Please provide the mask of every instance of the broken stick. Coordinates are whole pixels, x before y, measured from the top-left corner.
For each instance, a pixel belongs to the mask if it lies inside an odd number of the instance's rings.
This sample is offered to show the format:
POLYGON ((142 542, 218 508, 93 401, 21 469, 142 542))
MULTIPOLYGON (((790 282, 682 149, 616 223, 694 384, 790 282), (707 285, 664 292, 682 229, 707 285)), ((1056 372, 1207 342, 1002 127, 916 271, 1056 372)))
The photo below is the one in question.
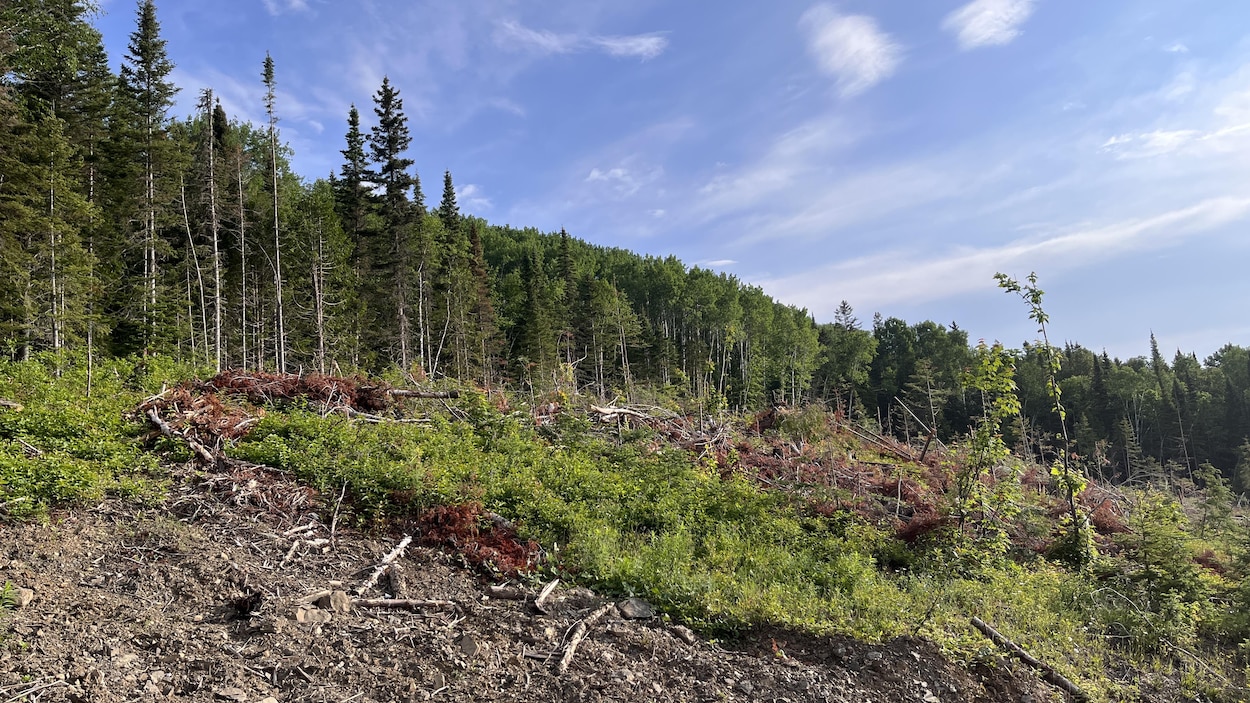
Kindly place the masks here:
POLYGON ((544 586, 534 601, 535 608, 541 613, 547 614, 546 602, 549 597, 561 580, 556 578, 544 586))
POLYGON ((0 398, 0 408, 12 409, 12 410, 20 412, 24 408, 21 404, 8 400, 0 398))
POLYGON ((411 536, 405 535, 398 545, 389 553, 386 555, 364 583, 356 589, 356 594, 361 595, 376 585, 379 578, 392 562, 402 555, 412 540, 411 536))
POLYGON ((586 637, 589 627, 615 607, 615 603, 609 603, 593 612, 577 624, 572 633, 564 653, 557 666, 557 673, 562 674, 566 673, 581 641, 586 637))
POLYGON ((386 392, 393 397, 402 397, 426 399, 454 399, 459 398, 460 394, 458 390, 444 391, 427 391, 403 389, 391 389, 386 392))
POLYGON ((406 609, 412 610, 429 608, 454 609, 460 607, 454 601, 442 600, 389 599, 366 599, 356 598, 352 600, 353 606, 379 608, 406 609))
POLYGON ((1037 659, 989 625, 977 617, 973 617, 970 624, 1001 648, 1005 649, 1018 659, 1030 667, 1043 673, 1043 679, 1048 682, 1073 696, 1076 701, 1088 701, 1087 694, 1074 683, 1060 674, 1052 667, 1037 659))
POLYGON ((198 442, 185 436, 176 433, 170 425, 161 419, 155 408, 150 408, 147 412, 147 416, 152 423, 160 430, 162 434, 171 439, 182 439, 206 464, 215 464, 217 460, 215 456, 206 448, 198 442))

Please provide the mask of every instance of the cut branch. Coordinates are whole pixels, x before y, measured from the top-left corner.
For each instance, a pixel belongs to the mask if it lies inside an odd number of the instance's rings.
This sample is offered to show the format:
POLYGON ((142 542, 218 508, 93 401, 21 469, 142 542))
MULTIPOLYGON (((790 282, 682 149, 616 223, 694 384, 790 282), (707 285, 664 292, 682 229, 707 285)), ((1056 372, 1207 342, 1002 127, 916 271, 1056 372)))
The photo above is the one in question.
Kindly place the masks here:
POLYGON ((534 605, 537 610, 541 613, 547 614, 546 603, 551 594, 558 585, 561 579, 556 578, 544 586, 535 600, 534 605))
POLYGON ((1077 701, 1088 701, 1088 695, 1074 683, 1057 672, 1054 668, 1035 658, 1018 645, 1007 638, 992 627, 977 617, 973 617, 970 624, 1001 648, 1006 650, 1018 659, 1043 674, 1043 679, 1048 682, 1073 696, 1077 701))
POLYGON ((391 389, 386 392, 393 397, 415 398, 424 399, 455 399, 460 397, 460 393, 458 390, 444 391, 428 391, 404 389, 391 389))
POLYGON ((413 610, 422 609, 455 609, 459 607, 455 601, 441 600, 392 599, 367 599, 357 598, 352 600, 353 607, 360 607, 403 609, 413 610))
POLYGON ((208 449, 198 442, 174 431, 172 427, 160 417, 155 408, 149 408, 146 413, 148 418, 161 432, 165 436, 172 439, 178 439, 184 441, 206 464, 217 464, 217 459, 208 449))
POLYGON ((412 540, 411 536, 405 535, 398 545, 389 553, 384 556, 382 560, 363 584, 356 589, 357 595, 363 594, 371 588, 375 586, 382 573, 385 572, 389 565, 402 555, 412 540))
POLYGON ((564 653, 557 666, 557 673, 562 675, 567 672, 576 651, 582 640, 586 637, 589 627, 615 607, 614 603, 609 603, 593 612, 577 624, 570 637, 564 653))

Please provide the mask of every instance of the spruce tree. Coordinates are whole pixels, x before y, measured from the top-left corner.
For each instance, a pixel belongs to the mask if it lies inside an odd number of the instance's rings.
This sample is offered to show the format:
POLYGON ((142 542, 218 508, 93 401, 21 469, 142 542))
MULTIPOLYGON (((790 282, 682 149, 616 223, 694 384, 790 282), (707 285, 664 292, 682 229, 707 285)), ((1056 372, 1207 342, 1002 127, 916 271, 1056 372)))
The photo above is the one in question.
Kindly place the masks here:
POLYGON ((269 150, 269 168, 272 203, 272 239, 273 243, 272 258, 275 316, 275 360, 277 369, 281 372, 286 370, 287 342, 286 322, 284 310, 284 292, 283 288, 284 274, 282 264, 282 248, 279 200, 280 196, 278 158, 277 118, 275 113, 276 91, 274 61, 267 52, 263 65, 262 76, 266 90, 264 101, 268 122, 267 134, 269 150))
POLYGON ((366 139, 360 128, 360 114, 354 103, 349 110, 345 149, 340 151, 344 159, 339 178, 333 181, 336 207, 343 230, 351 243, 350 258, 350 270, 353 277, 352 287, 357 294, 353 295, 350 313, 347 318, 352 327, 350 357, 354 366, 361 363, 362 343, 367 312, 367 296, 359 293, 364 287, 374 259, 369 256, 367 216, 371 203, 368 163, 365 151, 366 139))
POLYGON ((138 164, 137 183, 130 186, 129 220, 137 223, 137 237, 143 260, 141 273, 136 282, 138 304, 121 313, 131 317, 141 335, 142 348, 150 351, 156 343, 161 321, 161 262, 164 248, 159 238, 158 219, 165 204, 161 188, 170 157, 167 141, 167 113, 178 90, 167 78, 174 67, 166 52, 166 41, 161 39, 154 0, 143 0, 138 7, 136 29, 131 35, 120 73, 122 112, 115 156, 138 164))
POLYGON ((405 155, 412 141, 399 92, 386 77, 374 97, 375 111, 378 122, 371 130, 368 140, 370 157, 374 167, 369 173, 369 180, 384 189, 379 211, 384 225, 379 247, 373 253, 374 273, 385 273, 374 280, 388 279, 391 285, 376 292, 376 330, 382 334, 376 341, 391 349, 396 361, 406 370, 417 355, 427 364, 429 360, 429 338, 425 323, 428 311, 425 261, 419 261, 418 234, 414 229, 425 212, 418 179, 408 172, 415 162, 405 155), (413 300, 412 281, 417 278, 417 299, 413 300), (413 200, 409 200, 409 192, 413 192, 413 200), (414 350, 414 340, 419 342, 414 350))

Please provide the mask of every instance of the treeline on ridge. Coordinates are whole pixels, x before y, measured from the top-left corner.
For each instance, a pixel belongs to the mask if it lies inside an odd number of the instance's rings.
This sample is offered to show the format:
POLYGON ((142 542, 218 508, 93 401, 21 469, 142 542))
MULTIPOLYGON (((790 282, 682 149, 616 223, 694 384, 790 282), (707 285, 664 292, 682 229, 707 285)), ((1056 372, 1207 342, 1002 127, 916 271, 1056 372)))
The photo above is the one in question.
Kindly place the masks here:
MULTIPOLYGON (((922 436, 932 427, 941 439, 965 434, 981 406, 964 383, 972 355, 967 334, 956 326, 877 317, 867 329, 844 302, 832 322, 818 324, 812 316, 726 274, 584 242, 566 234, 500 226, 460 213, 449 171, 438 203, 428 207, 410 153, 412 141, 399 89, 384 79, 366 111, 350 110, 339 172, 310 183, 292 172, 279 129, 278 68, 269 56, 257 59, 267 121, 259 126, 230 117, 210 89, 199 94, 196 114, 179 119, 169 115, 177 92, 153 2, 141 1, 120 73, 112 73, 88 1, 10 0, 0 11, 0 341, 9 358, 62 349, 114 355, 162 353, 207 366, 294 371, 377 371, 398 365, 413 377, 541 392, 573 390, 606 398, 678 403, 700 414, 817 402, 903 438, 922 436)), ((1229 344, 1204 361, 1178 351, 1169 362, 1152 341, 1150 356, 1121 361, 1076 345, 1067 345, 1060 380, 1077 453, 1091 474, 1113 480, 1187 481, 1211 463, 1242 491, 1250 490, 1250 350, 1229 344)), ((1046 396, 1044 363, 1028 344, 1018 354, 1017 375, 1024 411, 1008 439, 1042 458, 1052 458, 1059 423, 1046 396)))

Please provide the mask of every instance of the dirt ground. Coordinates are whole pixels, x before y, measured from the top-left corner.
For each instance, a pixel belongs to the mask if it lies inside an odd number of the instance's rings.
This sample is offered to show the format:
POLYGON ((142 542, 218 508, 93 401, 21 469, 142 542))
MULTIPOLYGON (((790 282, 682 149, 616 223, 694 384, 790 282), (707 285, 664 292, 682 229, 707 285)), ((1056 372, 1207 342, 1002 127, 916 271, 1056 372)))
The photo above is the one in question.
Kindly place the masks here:
POLYGON ((361 589, 399 539, 362 533, 339 525, 332 505, 278 474, 258 475, 255 468, 208 474, 183 470, 162 504, 143 507, 111 499, 94 507, 55 515, 47 525, 0 525, 0 583, 11 581, 29 602, 0 616, 0 701, 122 701, 145 699, 254 702, 321 701, 686 701, 984 702, 1036 703, 1063 699, 1034 675, 1008 662, 976 673, 943 659, 930 642, 902 637, 883 646, 762 629, 730 645, 711 643, 649 612, 645 602, 614 603, 584 589, 556 588, 539 611, 532 588, 506 594, 451 553, 411 545, 369 589, 361 589), (558 670, 580 621, 600 610, 563 673, 558 670), (406 608, 368 606, 361 599, 420 600, 406 608))

